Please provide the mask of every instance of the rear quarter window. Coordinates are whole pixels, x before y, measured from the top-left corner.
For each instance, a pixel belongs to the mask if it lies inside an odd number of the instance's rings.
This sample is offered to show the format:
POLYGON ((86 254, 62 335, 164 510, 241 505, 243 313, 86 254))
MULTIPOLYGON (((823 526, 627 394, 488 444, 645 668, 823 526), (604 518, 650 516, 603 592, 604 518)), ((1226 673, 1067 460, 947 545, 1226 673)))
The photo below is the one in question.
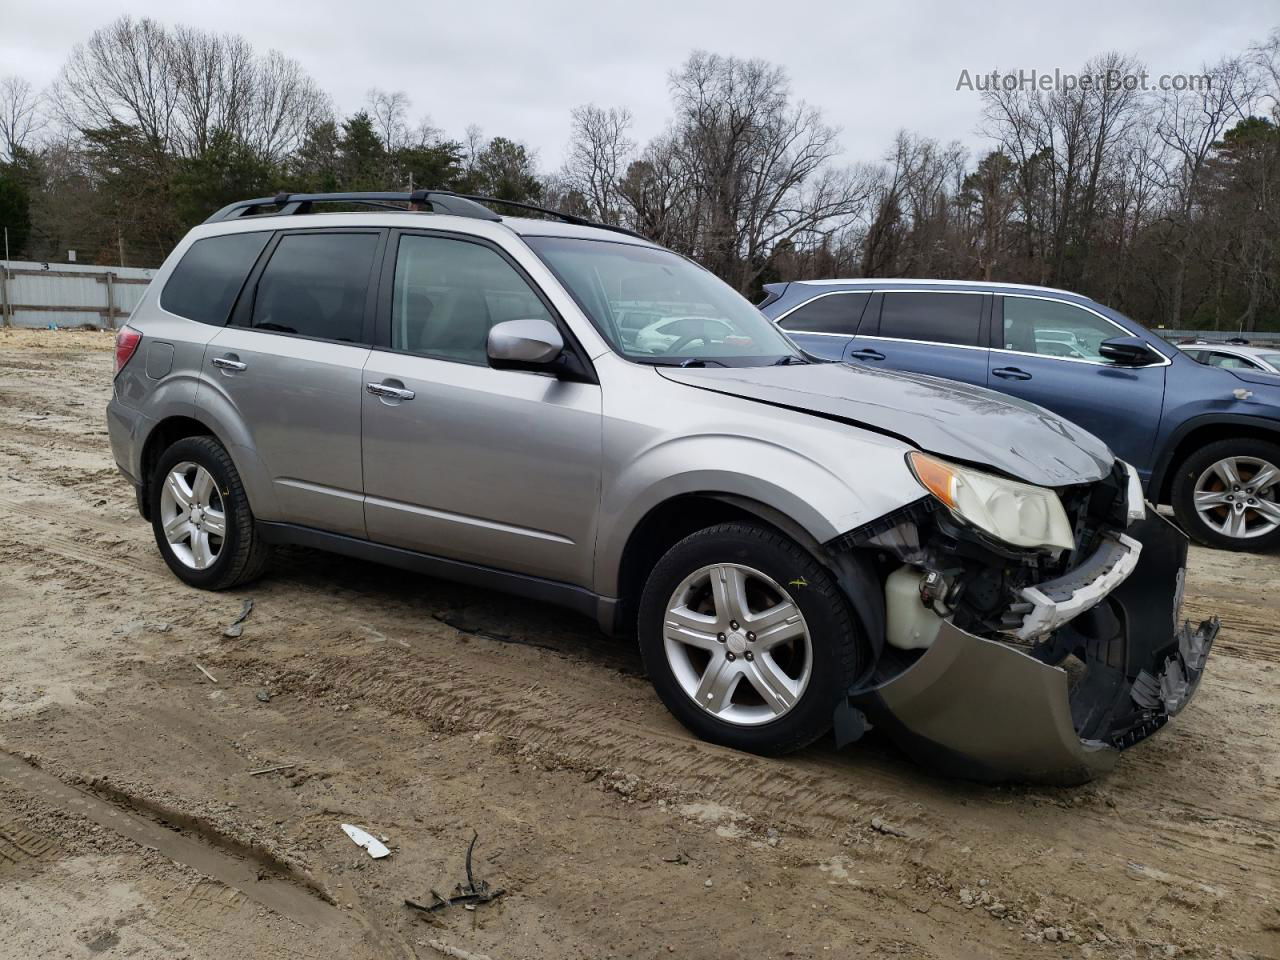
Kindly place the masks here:
POLYGON ((856 335, 861 317, 870 297, 870 293, 834 293, 818 297, 798 307, 780 321, 779 326, 786 330, 794 332, 823 333, 850 336, 856 335))
POLYGON ((232 307, 249 273, 271 236, 269 231, 232 234, 198 240, 188 250, 170 276, 161 293, 160 304, 165 311, 193 320, 221 326, 226 324, 232 307))

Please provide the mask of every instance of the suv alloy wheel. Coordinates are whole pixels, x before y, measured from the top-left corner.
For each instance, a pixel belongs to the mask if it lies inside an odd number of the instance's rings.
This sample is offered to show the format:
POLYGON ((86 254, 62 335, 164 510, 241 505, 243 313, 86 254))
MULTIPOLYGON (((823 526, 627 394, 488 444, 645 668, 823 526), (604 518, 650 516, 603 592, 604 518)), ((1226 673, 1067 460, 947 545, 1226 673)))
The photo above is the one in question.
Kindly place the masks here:
POLYGON ((1189 536, 1203 544, 1226 549, 1265 550, 1280 543, 1280 445, 1261 440, 1242 438, 1215 442, 1193 453, 1180 466, 1173 479, 1172 500, 1177 518, 1189 536))
POLYGON ((227 589, 259 577, 269 557, 269 549, 256 534, 253 515, 239 475, 225 448, 212 436, 195 436, 176 441, 158 459, 150 484, 152 526, 157 544, 169 570, 190 586, 213 590, 227 589))
POLYGON ((647 671, 663 703, 692 731, 711 742, 762 754, 783 754, 807 745, 830 730, 835 707, 865 661, 865 648, 846 601, 827 571, 804 548, 772 529, 756 523, 733 522, 698 531, 673 546, 654 567, 643 592, 638 623, 641 649, 647 671))

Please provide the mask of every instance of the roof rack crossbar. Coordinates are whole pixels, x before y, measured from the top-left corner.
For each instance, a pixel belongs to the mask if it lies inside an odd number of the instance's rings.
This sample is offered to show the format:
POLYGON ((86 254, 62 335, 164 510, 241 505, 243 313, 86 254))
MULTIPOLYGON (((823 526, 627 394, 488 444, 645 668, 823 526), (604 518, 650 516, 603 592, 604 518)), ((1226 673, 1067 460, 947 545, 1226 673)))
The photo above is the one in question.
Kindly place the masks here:
POLYGON ((314 203, 347 203, 400 211, 406 209, 396 204, 409 204, 411 209, 420 206, 429 206, 436 213, 480 219, 495 222, 502 220, 499 215, 469 198, 448 191, 418 190, 411 192, 366 192, 303 194, 279 193, 271 197, 263 197, 232 203, 213 214, 204 223, 211 223, 254 216, 286 216, 311 213, 314 203))

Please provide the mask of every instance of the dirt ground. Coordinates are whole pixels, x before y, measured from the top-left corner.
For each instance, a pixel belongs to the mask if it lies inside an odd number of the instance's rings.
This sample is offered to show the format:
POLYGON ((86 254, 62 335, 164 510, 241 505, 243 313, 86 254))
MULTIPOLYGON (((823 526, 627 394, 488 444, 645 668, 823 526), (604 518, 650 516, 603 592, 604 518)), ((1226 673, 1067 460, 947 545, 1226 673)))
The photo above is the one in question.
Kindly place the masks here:
POLYGON ((1186 615, 1220 614, 1224 628, 1197 700, 1161 734, 1128 752, 1112 775, 1081 788, 985 787, 930 778, 875 734, 843 752, 825 743, 782 761, 745 756, 693 740, 656 701, 630 644, 603 639, 589 622, 544 606, 303 550, 281 553, 264 581, 216 596, 184 587, 168 573, 109 454, 103 414, 111 376, 110 334, 0 331, 0 958, 395 958, 479 955, 492 958, 1073 957, 1280 957, 1280 560, 1193 549, 1186 615), (474 876, 506 891, 495 902, 424 917, 404 905, 465 882, 464 852, 475 830, 474 876), (349 822, 386 838, 393 855, 373 861, 340 831, 349 822), (238 637, 224 633, 249 598, 255 603, 238 637))

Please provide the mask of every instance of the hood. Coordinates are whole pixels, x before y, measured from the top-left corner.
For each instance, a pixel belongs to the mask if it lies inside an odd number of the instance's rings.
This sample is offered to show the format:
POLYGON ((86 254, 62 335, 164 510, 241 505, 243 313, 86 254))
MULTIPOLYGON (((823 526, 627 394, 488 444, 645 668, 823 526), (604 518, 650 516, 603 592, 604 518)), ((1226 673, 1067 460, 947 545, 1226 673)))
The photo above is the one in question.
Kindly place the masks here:
POLYGON ((1258 370, 1238 368, 1224 368, 1224 372, 1239 380, 1249 383, 1267 387, 1280 387, 1280 374, 1258 370))
POLYGON ((895 437, 922 450, 953 459, 987 466, 1023 481, 1044 486, 1061 486, 1098 480, 1109 473, 1115 460, 1105 444, 1086 431, 1040 407, 990 390, 920 374, 833 363, 737 368, 656 368, 659 374, 674 382, 771 405, 799 410, 895 437))

